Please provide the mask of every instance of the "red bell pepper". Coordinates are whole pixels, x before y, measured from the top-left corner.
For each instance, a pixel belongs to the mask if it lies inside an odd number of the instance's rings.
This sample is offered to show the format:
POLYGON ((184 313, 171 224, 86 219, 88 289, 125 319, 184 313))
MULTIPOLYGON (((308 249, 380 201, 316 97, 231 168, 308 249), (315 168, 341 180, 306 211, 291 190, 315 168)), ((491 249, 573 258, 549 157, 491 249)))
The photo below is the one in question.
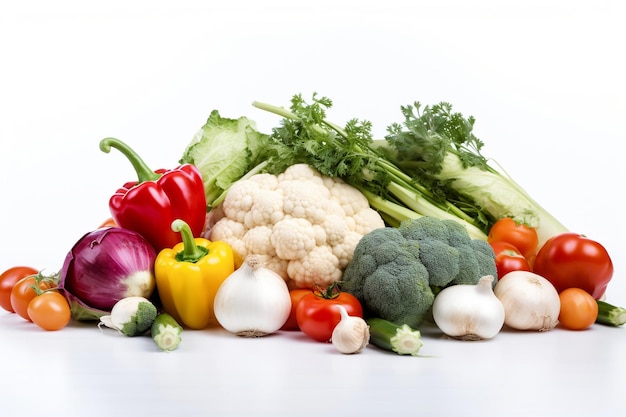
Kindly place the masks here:
POLYGON ((188 224, 194 236, 198 238, 204 229, 207 207, 202 176, 197 168, 189 163, 170 170, 160 169, 153 172, 140 157, 126 144, 116 138, 106 138, 100 141, 100 149, 107 154, 113 146, 128 158, 138 175, 138 181, 127 182, 113 194, 109 201, 110 212, 118 226, 134 231, 140 234, 158 251, 175 245, 180 242, 180 234, 172 230, 171 225, 175 219, 182 219, 188 224))

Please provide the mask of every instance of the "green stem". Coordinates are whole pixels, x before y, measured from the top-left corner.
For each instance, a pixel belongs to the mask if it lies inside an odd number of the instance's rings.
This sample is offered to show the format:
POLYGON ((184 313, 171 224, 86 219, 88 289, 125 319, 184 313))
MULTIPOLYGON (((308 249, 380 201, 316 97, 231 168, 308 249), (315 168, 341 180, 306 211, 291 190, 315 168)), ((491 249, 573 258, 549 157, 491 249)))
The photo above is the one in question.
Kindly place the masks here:
POLYGON ((602 324, 617 327, 621 326, 626 324, 626 308, 620 307, 601 300, 597 300, 598 308, 598 314, 596 322, 602 324))
POLYGON ((208 253, 208 249, 205 248, 196 244, 191 230, 188 224, 184 221, 180 219, 176 219, 172 223, 171 227, 173 231, 181 233, 182 240, 184 247, 184 249, 176 254, 177 261, 194 263, 198 261, 208 253))
POLYGON ((118 139, 109 137, 101 140, 100 143, 100 150, 106 153, 109 153, 111 148, 114 148, 120 151, 130 161, 138 176, 138 184, 148 181, 156 181, 161 175, 151 170, 139 155, 125 143, 118 139))

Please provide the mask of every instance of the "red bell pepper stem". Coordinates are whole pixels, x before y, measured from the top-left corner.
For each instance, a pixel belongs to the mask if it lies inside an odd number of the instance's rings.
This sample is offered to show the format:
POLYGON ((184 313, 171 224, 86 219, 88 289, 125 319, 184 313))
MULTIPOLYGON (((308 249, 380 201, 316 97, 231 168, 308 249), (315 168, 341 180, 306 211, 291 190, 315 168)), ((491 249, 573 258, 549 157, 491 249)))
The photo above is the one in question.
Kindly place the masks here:
POLYGON ((123 142, 117 139, 109 137, 101 140, 99 146, 101 151, 109 154, 111 147, 112 147, 120 151, 130 161, 138 176, 138 184, 148 181, 155 181, 162 176, 151 170, 143 160, 136 152, 123 142))
POLYGON ((188 224, 184 221, 180 219, 177 219, 172 222, 171 227, 174 232, 180 232, 182 239, 184 249, 176 254, 176 260, 180 262, 186 262, 195 263, 203 257, 208 254, 208 250, 204 247, 196 244, 191 230, 188 224))

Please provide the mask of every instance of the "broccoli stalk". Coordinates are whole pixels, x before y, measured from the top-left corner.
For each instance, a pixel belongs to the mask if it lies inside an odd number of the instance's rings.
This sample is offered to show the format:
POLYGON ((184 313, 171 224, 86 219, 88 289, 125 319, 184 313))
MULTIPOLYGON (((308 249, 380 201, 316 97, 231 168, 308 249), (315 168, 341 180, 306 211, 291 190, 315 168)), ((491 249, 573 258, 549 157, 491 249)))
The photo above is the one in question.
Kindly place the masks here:
POLYGON ((181 336, 183 329, 175 319, 170 315, 168 313, 162 312, 156 318, 152 324, 151 329, 151 336, 158 348, 164 351, 170 351, 174 350, 178 347, 182 340, 181 336))
POLYGON ((389 321, 379 318, 369 318, 365 320, 369 326, 370 336, 370 342, 374 345, 382 349, 394 352, 400 355, 408 355, 417 356, 419 351, 423 345, 420 331, 412 329, 408 324, 398 325, 389 321))
POLYGON ((555 217, 540 205, 500 167, 496 169, 480 152, 483 142, 472 133, 475 120, 473 117, 465 118, 459 113, 453 113, 451 104, 445 102, 432 106, 425 106, 422 110, 419 102, 401 108, 404 118, 403 124, 394 123, 388 127, 388 134, 384 141, 378 140, 374 146, 397 164, 402 170, 447 199, 453 202, 472 218, 486 225, 486 231, 501 217, 511 217, 519 222, 537 229, 540 247, 548 238, 568 230, 555 217))
POLYGON ((474 238, 486 240, 486 230, 477 222, 449 201, 437 197, 425 186, 414 180, 372 147, 371 123, 354 119, 349 121, 344 129, 326 120, 326 110, 332 106, 331 99, 313 94, 313 104, 306 103, 300 95, 293 96, 290 110, 281 107, 254 101, 253 106, 283 117, 282 126, 274 129, 264 150, 266 153, 262 159, 270 161, 266 169, 272 173, 279 173, 295 163, 305 163, 313 167, 323 174, 330 177, 338 177, 361 191, 370 201, 371 206, 376 208, 392 224, 420 216, 429 216, 456 221, 463 225, 474 238), (397 210, 401 205, 407 210, 397 210))
POLYGON ((605 301, 597 300, 598 308, 598 315, 596 321, 597 323, 611 326, 618 327, 626 323, 626 308, 621 307, 613 305, 605 301))

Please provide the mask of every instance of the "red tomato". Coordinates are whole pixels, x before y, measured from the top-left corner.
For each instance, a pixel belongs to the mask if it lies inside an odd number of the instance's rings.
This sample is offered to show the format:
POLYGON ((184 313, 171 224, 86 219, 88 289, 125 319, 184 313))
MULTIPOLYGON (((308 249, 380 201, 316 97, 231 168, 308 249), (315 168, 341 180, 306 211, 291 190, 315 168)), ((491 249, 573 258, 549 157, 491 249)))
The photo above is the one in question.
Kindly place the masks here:
POLYGON ((307 335, 315 340, 322 342, 330 342, 331 337, 334 329, 341 319, 341 314, 335 305, 343 305, 346 309, 349 315, 363 317, 363 312, 362 307, 358 299, 351 294, 344 292, 340 292, 331 298, 315 292, 311 292, 300 299, 296 308, 296 318, 299 328, 307 335))
POLYGON ((37 284, 42 291, 54 287, 54 285, 51 280, 44 279, 37 282, 37 275, 30 275, 18 281, 12 289, 10 298, 12 307, 19 316, 31 322, 31 320, 28 314, 28 306, 31 300, 37 296, 34 287, 37 284))
POLYGON ((27 312, 32 322, 45 330, 52 331, 59 330, 65 327, 70 322, 71 316, 70 305, 63 295, 55 291, 47 291, 42 294, 37 296, 30 301, 27 308, 27 312))
POLYGON ((281 328, 281 330, 287 330, 292 331, 299 330, 299 328, 296 317, 296 309, 297 305, 302 298, 306 295, 311 294, 313 291, 309 289, 290 289, 291 307, 291 311, 289 316, 285 324, 281 328))
POLYGON ((11 292, 14 285, 23 278, 37 273, 37 270, 28 266, 15 266, 4 271, 0 276, 0 305, 3 309, 12 313, 15 311, 11 305, 11 292))
POLYGON ((614 271, 612 260, 606 250, 600 243, 575 233, 562 233, 547 240, 538 253, 533 268, 533 272, 544 277, 552 283, 559 293, 568 288, 575 287, 584 290, 597 300, 603 295, 614 271))
POLYGON ((494 251, 495 255, 495 259, 498 276, 498 279, 501 278, 509 272, 514 271, 530 271, 531 269, 527 260, 519 251, 516 247, 509 243, 500 241, 496 242, 489 242, 494 251))
POLYGON ((519 251, 528 261, 531 266, 538 249, 538 237, 536 229, 517 222, 511 218, 506 217, 498 220, 491 228, 488 235, 488 242, 503 241, 511 244, 516 247, 519 251))

